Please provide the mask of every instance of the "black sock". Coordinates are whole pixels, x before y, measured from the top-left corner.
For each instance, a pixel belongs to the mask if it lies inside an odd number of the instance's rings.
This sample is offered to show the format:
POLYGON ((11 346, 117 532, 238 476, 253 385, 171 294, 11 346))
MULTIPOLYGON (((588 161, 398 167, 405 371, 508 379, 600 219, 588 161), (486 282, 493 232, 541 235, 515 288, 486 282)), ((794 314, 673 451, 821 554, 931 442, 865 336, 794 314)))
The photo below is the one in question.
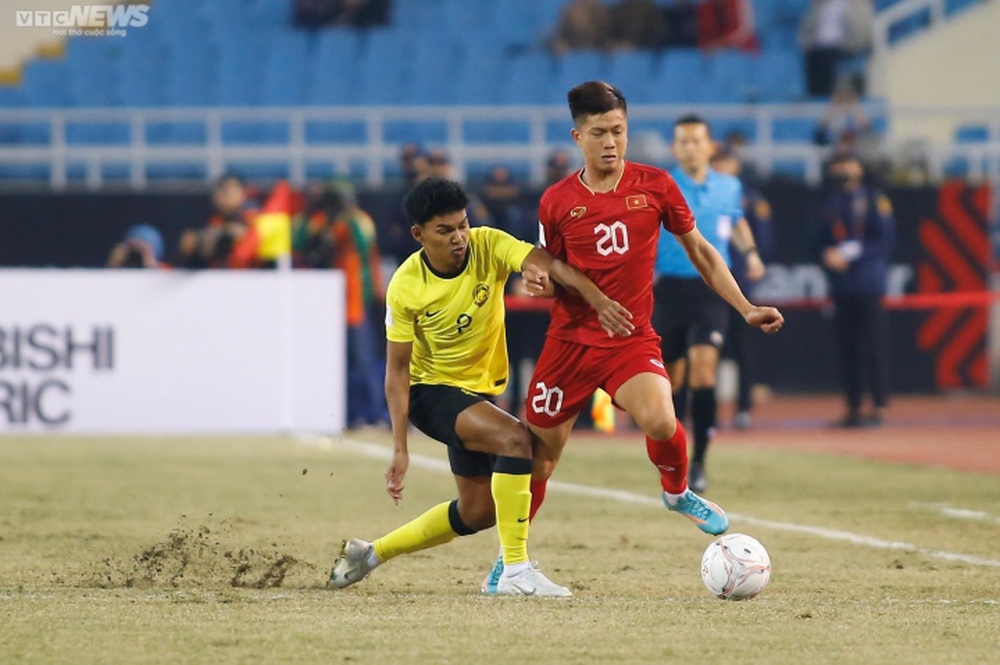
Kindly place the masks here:
POLYGON ((677 420, 684 423, 687 415, 688 394, 688 390, 686 386, 682 386, 672 394, 675 416, 677 420))
POLYGON ((710 441, 710 431, 715 425, 716 419, 717 403, 715 387, 694 389, 691 392, 691 410, 694 433, 694 452, 691 460, 696 463, 703 463, 710 441))

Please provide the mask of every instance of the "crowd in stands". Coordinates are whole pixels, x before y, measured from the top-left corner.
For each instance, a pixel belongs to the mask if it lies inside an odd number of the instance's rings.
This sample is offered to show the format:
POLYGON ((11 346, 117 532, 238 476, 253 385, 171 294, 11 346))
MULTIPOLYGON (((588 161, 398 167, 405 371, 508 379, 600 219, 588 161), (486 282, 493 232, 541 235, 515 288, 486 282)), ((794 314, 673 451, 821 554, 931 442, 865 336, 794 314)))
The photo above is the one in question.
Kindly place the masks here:
MULTIPOLYGON (((680 47, 696 47, 706 52, 729 48, 755 54, 760 50, 752 0, 672 0, 666 4, 652 0, 618 0, 611 4, 598 0, 568 0, 548 41, 551 52, 558 56, 572 50, 619 51, 637 49, 657 50, 680 47)), ((799 23, 799 46, 803 52, 808 94, 815 97, 828 96, 833 93, 839 77, 846 71, 852 71, 860 82, 864 58, 871 49, 874 0, 810 0, 809 8, 799 23)))
POLYGON ((735 48, 753 51, 758 49, 754 32, 753 9, 750 0, 703 0, 698 4, 684 0, 675 0, 672 4, 662 5, 650 0, 619 0, 611 5, 598 0, 570 0, 564 7, 557 25, 549 41, 550 49, 558 55, 574 49, 622 50, 637 49, 656 49, 697 46, 709 50, 720 48, 735 48))
POLYGON ((293 21, 298 27, 311 28, 318 28, 334 26, 347 26, 362 29, 386 25, 390 22, 392 0, 293 0, 293 21))

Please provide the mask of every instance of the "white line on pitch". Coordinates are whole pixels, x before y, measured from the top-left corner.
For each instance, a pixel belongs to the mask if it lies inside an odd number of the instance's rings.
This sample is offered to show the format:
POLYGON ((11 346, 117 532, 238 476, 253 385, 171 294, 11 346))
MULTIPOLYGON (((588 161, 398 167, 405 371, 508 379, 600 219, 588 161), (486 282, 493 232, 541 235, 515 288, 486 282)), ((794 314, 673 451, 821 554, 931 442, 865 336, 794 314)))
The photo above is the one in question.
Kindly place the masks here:
POLYGON ((949 518, 990 523, 1000 525, 1000 518, 984 511, 955 507, 940 503, 914 502, 908 504, 911 508, 920 509, 928 509, 938 513, 943 516, 949 518))
MULTIPOLYGON (((733 513, 728 513, 732 520, 775 530, 807 534, 830 540, 840 541, 881 549, 911 552, 929 557, 980 566, 1000 567, 1000 560, 983 558, 971 555, 948 551, 923 548, 911 543, 891 541, 840 530, 782 522, 733 513)), ((560 481, 549 481, 548 488, 557 492, 593 498, 601 498, 629 504, 662 507, 660 499, 621 490, 607 489, 560 481)), ((368 457, 385 460, 391 459, 391 450, 385 446, 346 438, 339 442, 328 437, 312 437, 302 436, 297 438, 303 444, 328 450, 341 446, 368 457)), ((410 453, 410 465, 439 472, 450 473, 450 467, 447 461, 410 453)))

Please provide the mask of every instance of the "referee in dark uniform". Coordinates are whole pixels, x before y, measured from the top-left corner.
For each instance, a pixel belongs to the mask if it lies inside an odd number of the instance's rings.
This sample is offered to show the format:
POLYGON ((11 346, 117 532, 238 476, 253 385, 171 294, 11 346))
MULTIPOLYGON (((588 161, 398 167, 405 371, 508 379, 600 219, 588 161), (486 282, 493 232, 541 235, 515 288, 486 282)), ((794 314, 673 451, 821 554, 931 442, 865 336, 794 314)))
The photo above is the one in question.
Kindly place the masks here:
POLYGON ((835 329, 847 409, 837 426, 850 428, 881 425, 888 397, 887 318, 882 302, 886 292, 889 263, 894 237, 894 228, 891 204, 884 194, 865 183, 865 168, 855 155, 838 155, 829 163, 827 171, 831 187, 824 203, 822 221, 819 226, 818 241, 820 260, 829 277, 830 291, 835 309, 835 329), (862 387, 866 376, 871 394, 872 409, 868 414, 862 415, 862 387))

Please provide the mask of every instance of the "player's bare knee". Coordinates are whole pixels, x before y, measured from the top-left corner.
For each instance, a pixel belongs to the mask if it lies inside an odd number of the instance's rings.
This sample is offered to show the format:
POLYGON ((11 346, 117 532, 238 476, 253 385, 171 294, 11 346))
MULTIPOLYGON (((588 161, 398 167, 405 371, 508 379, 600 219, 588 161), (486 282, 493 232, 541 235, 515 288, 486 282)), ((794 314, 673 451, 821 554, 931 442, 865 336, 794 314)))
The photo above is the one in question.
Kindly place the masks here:
POLYGON ((647 436, 657 441, 665 441, 671 439, 677 431, 677 420, 673 417, 669 417, 665 414, 659 414, 651 418, 644 425, 640 423, 641 428, 647 436))
POLYGON ((556 461, 549 459, 540 459, 536 457, 533 462, 532 480, 537 481, 546 480, 552 476, 556 465, 556 461))
POLYGON ((532 442, 530 433, 526 427, 520 423, 515 424, 504 428, 497 436, 497 454, 513 457, 522 458, 532 458, 532 442))

